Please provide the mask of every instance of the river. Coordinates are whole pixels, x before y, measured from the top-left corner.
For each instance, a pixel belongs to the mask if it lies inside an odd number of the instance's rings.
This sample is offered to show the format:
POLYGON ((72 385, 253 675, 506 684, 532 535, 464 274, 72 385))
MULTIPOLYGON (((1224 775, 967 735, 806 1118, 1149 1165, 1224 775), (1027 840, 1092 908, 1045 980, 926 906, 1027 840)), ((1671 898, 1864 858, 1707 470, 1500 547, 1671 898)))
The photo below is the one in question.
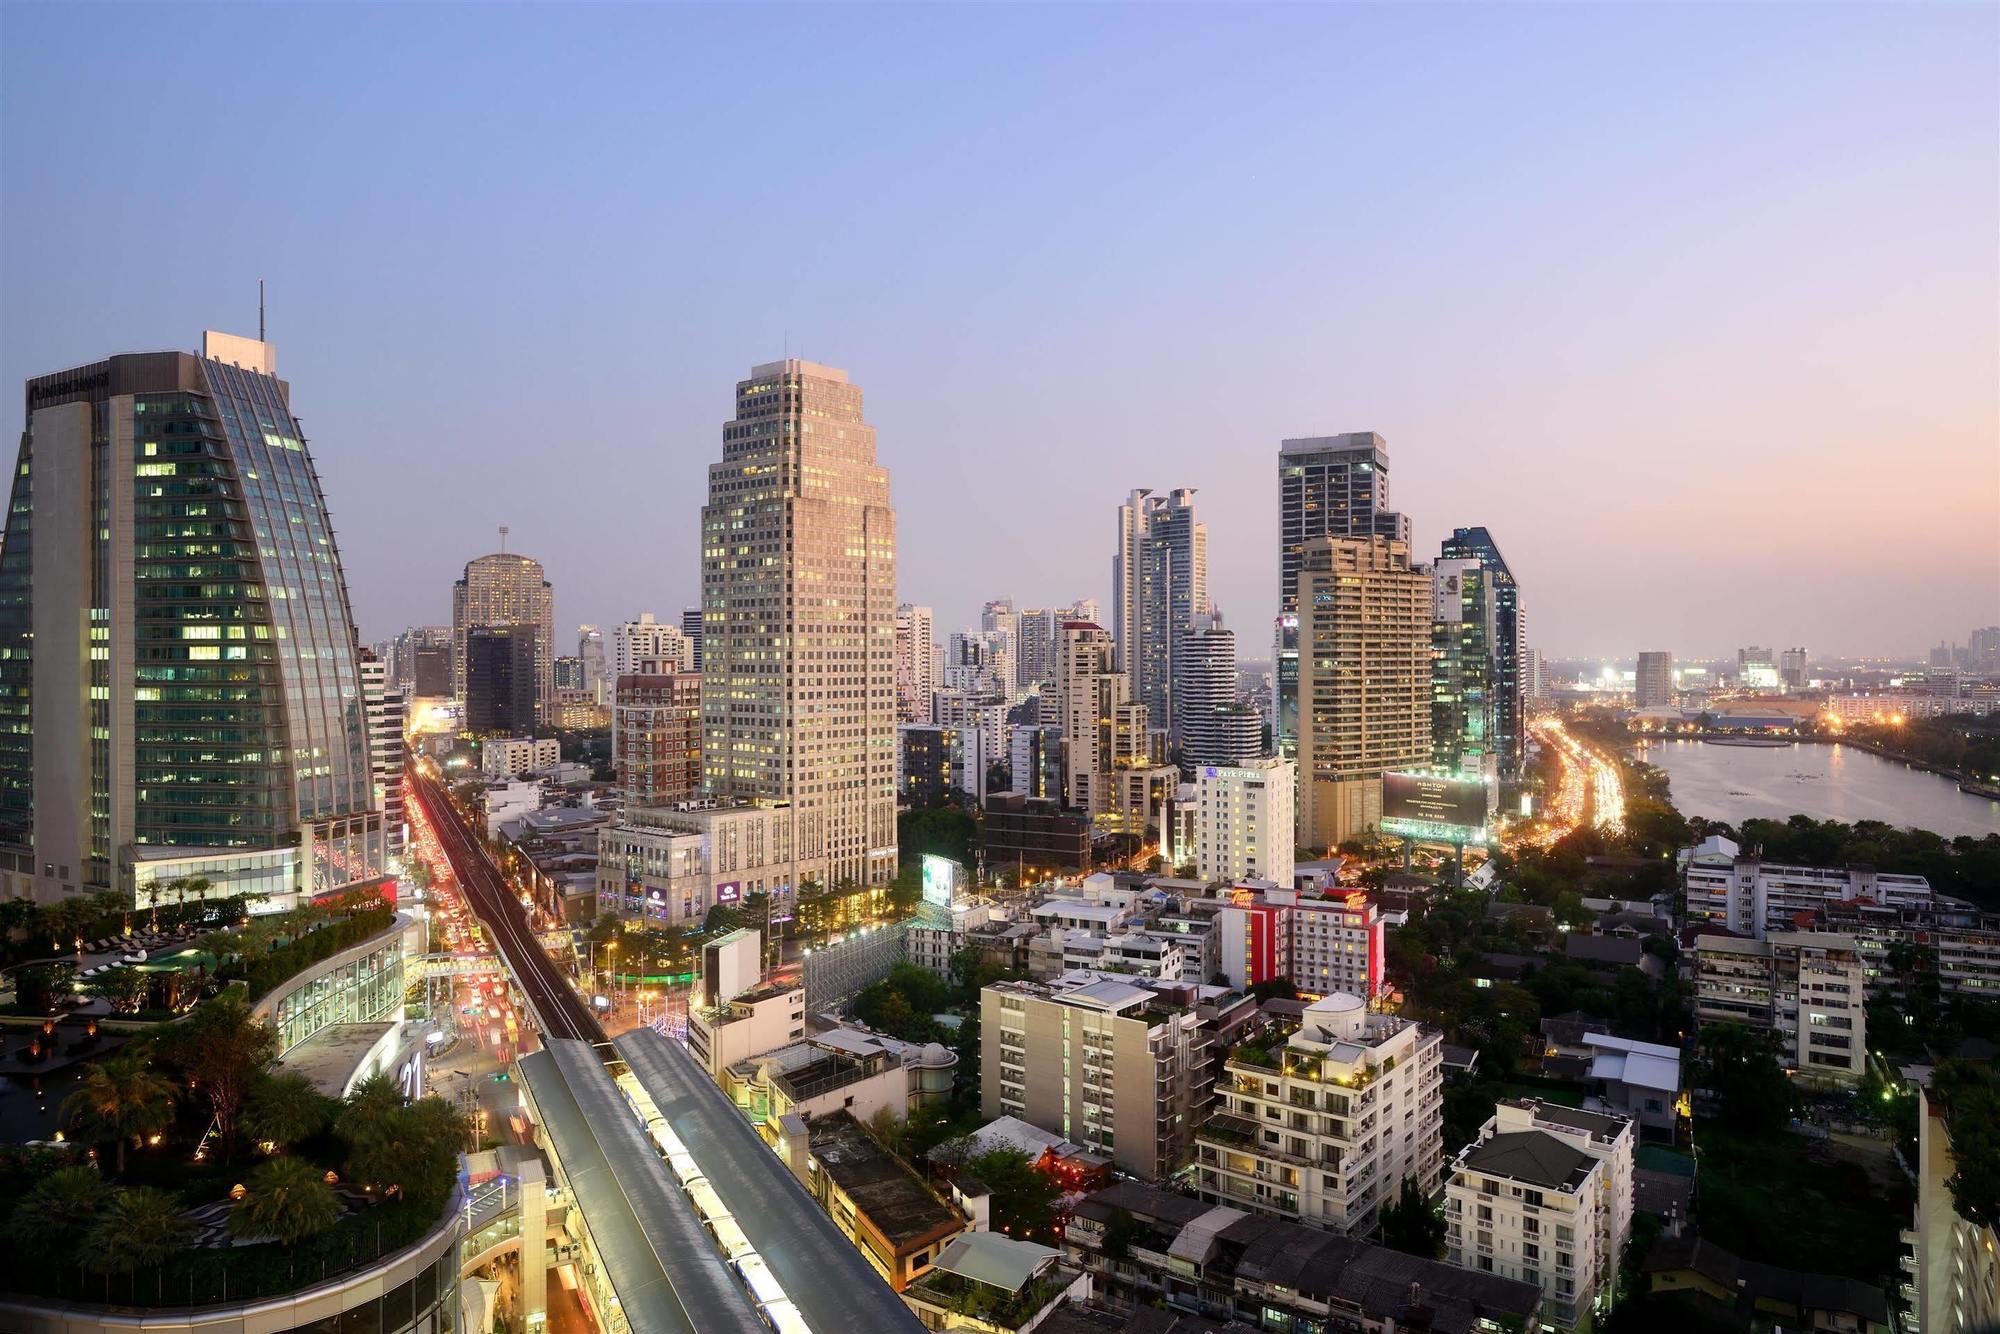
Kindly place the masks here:
POLYGON ((1776 748, 1721 745, 1691 740, 1655 740, 1634 752, 1642 759, 1667 771, 1673 803, 1684 815, 1718 819, 1734 825, 1753 817, 1785 819, 1796 813, 1847 824, 1869 819, 1930 830, 1946 837, 2000 833, 2000 801, 1959 792, 1954 781, 1854 747, 1836 744, 1794 743, 1776 748))

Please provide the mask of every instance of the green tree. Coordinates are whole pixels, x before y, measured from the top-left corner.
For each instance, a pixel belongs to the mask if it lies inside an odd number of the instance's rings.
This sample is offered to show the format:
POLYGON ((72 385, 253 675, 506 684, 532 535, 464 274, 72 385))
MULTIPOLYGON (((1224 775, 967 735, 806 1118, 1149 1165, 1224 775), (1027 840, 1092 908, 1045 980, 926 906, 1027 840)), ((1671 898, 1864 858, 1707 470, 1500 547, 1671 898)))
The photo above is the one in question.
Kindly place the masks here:
POLYGON ((250 1239, 273 1238, 288 1246, 328 1230, 344 1212, 339 1197, 316 1166, 302 1158, 288 1156, 269 1159, 252 1173, 244 1195, 233 1205, 227 1226, 234 1237, 250 1239))
POLYGON ((91 1065, 80 1086, 63 1103, 64 1122, 80 1141, 114 1144, 116 1173, 124 1174, 127 1149, 129 1142, 166 1127, 173 1119, 174 1086, 150 1066, 147 1052, 128 1050, 91 1065))
POLYGON ((16 1206, 8 1224, 8 1238, 29 1255, 39 1258, 73 1259, 83 1239, 112 1198, 113 1188, 98 1171, 86 1166, 69 1166, 56 1169, 38 1182, 16 1206))
POLYGON ((1016 1238, 1051 1245, 1055 1237, 1055 1206, 1061 1194, 1056 1182, 1021 1151, 1001 1148, 974 1155, 964 1162, 962 1171, 988 1187, 992 1226, 1016 1238))
POLYGON ((336 1103, 318 1091, 307 1076, 296 1073, 259 1076, 248 1092, 242 1119, 245 1130, 253 1140, 288 1147, 310 1138, 326 1128, 334 1114, 336 1103))
POLYGON ((1406 1177, 1402 1182, 1397 1199, 1382 1206, 1380 1217, 1382 1244, 1402 1252, 1434 1260, 1442 1257, 1448 1228, 1443 1209, 1426 1198, 1414 1178, 1406 1177))
POLYGON ((134 1013, 141 1008, 146 989, 146 975, 133 966, 121 964, 84 981, 84 993, 94 998, 106 1000, 114 1013, 134 1013))
POLYGON ((1725 1022, 1702 1030, 1696 1064, 1696 1080, 1716 1097, 1724 1123, 1749 1134, 1776 1134, 1783 1130, 1790 1118, 1796 1093, 1778 1061, 1775 1034, 1725 1022))
POLYGON ((149 1186, 118 1190, 84 1237, 83 1263, 94 1272, 109 1274, 131 1273, 158 1265, 190 1243, 195 1229, 182 1215, 181 1203, 176 1195, 149 1186))
POLYGON ((1958 1169, 1950 1184, 1957 1211, 1969 1221, 1988 1226, 2000 1225, 2000 1080, 1990 1066, 1948 1059, 1934 1071, 1931 1084, 1932 1099, 1940 1106, 1951 1138, 1952 1155, 1958 1169))
POLYGON ((250 1005, 233 992, 226 992, 197 1007, 187 1019, 173 1026, 165 1040, 168 1055, 190 1087, 208 1102, 213 1114, 223 1161, 233 1160, 237 1144, 239 1114, 250 1086, 275 1056, 276 1040, 271 1030, 253 1014, 250 1005))
POLYGON ((456 1177, 457 1154, 464 1149, 469 1131, 467 1119, 449 1102, 432 1096, 373 1117, 351 1115, 369 1109, 351 1104, 343 1113, 338 1129, 349 1142, 348 1168, 351 1179, 374 1186, 386 1196, 399 1195, 424 1207, 440 1206, 451 1190, 456 1177))
POLYGON ((73 994, 72 983, 75 972, 74 966, 66 963, 28 965, 14 972, 17 1008, 24 1014, 43 1015, 54 1013, 61 1001, 73 994))

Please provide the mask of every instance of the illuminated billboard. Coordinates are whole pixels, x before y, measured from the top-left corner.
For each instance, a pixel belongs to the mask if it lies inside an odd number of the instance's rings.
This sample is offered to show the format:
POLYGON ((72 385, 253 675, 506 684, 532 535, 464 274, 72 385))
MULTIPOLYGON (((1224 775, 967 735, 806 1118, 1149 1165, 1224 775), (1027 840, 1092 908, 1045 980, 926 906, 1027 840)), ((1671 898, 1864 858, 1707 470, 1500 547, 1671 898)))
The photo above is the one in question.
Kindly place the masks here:
POLYGON ((1424 841, 1483 846, 1489 811, 1490 791, 1480 777, 1422 772, 1389 772, 1383 776, 1383 831, 1424 841))
POLYGON ((738 903, 741 897, 740 882, 725 882, 715 886, 714 901, 718 903, 738 903))
POLYGON ((934 854, 924 854, 922 858, 922 897, 924 902, 947 908, 953 906, 964 879, 964 868, 956 861, 934 854))

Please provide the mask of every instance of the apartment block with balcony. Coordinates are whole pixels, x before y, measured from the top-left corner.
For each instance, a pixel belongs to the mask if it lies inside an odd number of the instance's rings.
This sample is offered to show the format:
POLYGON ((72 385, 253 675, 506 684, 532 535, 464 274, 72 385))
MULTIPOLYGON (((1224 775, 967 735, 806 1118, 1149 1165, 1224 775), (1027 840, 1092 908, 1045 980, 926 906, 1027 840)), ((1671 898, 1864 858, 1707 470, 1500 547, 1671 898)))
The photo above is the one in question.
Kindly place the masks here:
POLYGON ((1447 1186, 1448 1261, 1455 1266, 1539 1285, 1546 1296, 1545 1320, 1553 1329, 1583 1328, 1610 1306, 1633 1217, 1633 1158, 1637 1129, 1629 1118, 1523 1099, 1500 1102, 1480 1133, 1453 1161, 1447 1186))
POLYGON ((1720 836, 1712 836, 1695 847, 1682 850, 1679 860, 1686 897, 1686 923, 1690 926, 1716 926, 1761 939, 1768 931, 1790 929, 1798 913, 1818 911, 1830 903, 1859 900, 1891 908, 1931 909, 1936 897, 1924 876, 1878 872, 1869 866, 1821 867, 1770 864, 1755 855, 1744 855, 1736 842, 1720 836))
POLYGON ((1281 1044, 1240 1046, 1226 1059, 1216 1091, 1216 1111, 1196 1133, 1197 1191, 1202 1199, 1325 1228, 1366 1233, 1407 1176, 1428 1194, 1436 1191, 1442 1167, 1442 1037, 1412 1021, 1369 1012, 1360 997, 1337 993, 1307 1006, 1298 1029, 1281 1044))
POLYGON ((1820 932, 1773 932, 1761 941, 1711 935, 1697 936, 1694 967, 1696 1018, 1701 1025, 1731 1022, 1778 1033, 1783 1044, 1785 1060, 1807 1081, 1853 1085, 1861 1079, 1867 1055, 1865 1023, 1866 988, 1863 959, 1854 936, 1820 932))
MULTIPOLYGON (((1208 1105, 1209 1089, 1195 1078, 1207 1061, 1208 1034, 1195 1004, 1178 1004, 1173 993, 1093 973, 1078 971, 1045 983, 1009 981, 988 985, 981 994, 982 1116, 1012 1115, 1112 1159, 1121 1169, 1152 1180, 1167 1177, 1187 1162, 1192 1128, 1208 1105)), ((1196 988, 1176 988, 1191 1000, 1196 988)))

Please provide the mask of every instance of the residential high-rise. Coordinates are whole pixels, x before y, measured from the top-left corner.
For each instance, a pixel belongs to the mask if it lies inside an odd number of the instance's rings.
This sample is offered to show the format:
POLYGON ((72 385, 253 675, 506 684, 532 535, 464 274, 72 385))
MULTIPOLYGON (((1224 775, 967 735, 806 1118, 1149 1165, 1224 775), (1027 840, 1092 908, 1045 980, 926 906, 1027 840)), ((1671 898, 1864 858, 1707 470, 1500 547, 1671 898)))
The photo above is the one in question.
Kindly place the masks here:
POLYGON ((376 808, 383 813, 384 845, 389 867, 401 865, 407 838, 407 822, 403 783, 405 756, 404 732, 405 714, 404 695, 390 681, 387 662, 371 652, 362 652, 359 663, 369 742, 371 781, 376 808))
POLYGON ((1808 653, 1805 647, 1793 647, 1782 651, 1779 667, 1782 684, 1789 690, 1803 689, 1808 684, 1808 653))
POLYGON ((578 657, 582 664, 582 686, 598 704, 604 703, 608 692, 609 678, 604 637, 595 625, 585 624, 578 626, 578 657))
POLYGON ((1205 766, 1234 766, 1247 764, 1262 753, 1263 719, 1255 709, 1237 702, 1237 658, 1234 632, 1225 627, 1219 611, 1197 617, 1177 658, 1175 695, 1180 734, 1178 757, 1183 774, 1193 775, 1205 766))
POLYGON ((621 623, 614 631, 612 653, 614 679, 622 676, 669 671, 693 671, 694 648, 682 630, 671 624, 658 621, 653 613, 643 612, 637 620, 621 623))
POLYGON ((1777 1035, 1785 1063, 1802 1082, 1852 1085, 1860 1081, 1867 1067, 1865 968, 1856 936, 1837 932, 1766 932, 1758 939, 1699 934, 1695 941, 1695 1011, 1698 1024, 1731 1023, 1770 1031, 1777 1035))
POLYGON ((1208 766, 1201 769, 1197 780, 1198 824, 1196 839, 1198 877, 1212 882, 1256 878, 1290 888, 1294 870, 1295 762, 1273 757, 1238 766, 1208 766))
POLYGON ((1154 726, 1166 729, 1177 744, 1179 735, 1173 696, 1177 661, 1197 617, 1210 611, 1207 586, 1207 528, 1196 520, 1193 488, 1179 488, 1164 496, 1136 490, 1119 509, 1117 548, 1114 554, 1114 613, 1120 662, 1132 680, 1133 696, 1147 705, 1154 726))
POLYGON ((186 876, 208 878, 215 894, 265 893, 264 909, 381 874, 386 861, 382 814, 376 806, 357 644, 334 530, 315 468, 268 343, 209 331, 200 353, 129 353, 26 381, 24 426, 0 557, 0 896, 51 901, 94 890, 136 896, 141 885, 186 876))
POLYGON ((699 797, 702 785, 701 746, 701 674, 693 671, 653 670, 618 676, 613 695, 613 766, 621 793, 630 806, 684 802, 699 797))
POLYGON ((684 606, 680 611, 680 632, 688 637, 688 647, 691 651, 687 669, 694 673, 702 671, 702 609, 697 606, 684 606))
POLYGON ((898 609, 895 624, 895 675, 898 719, 909 722, 926 722, 932 718, 932 698, 940 687, 936 669, 934 619, 932 608, 903 603, 898 609))
POLYGON ((1489 531, 1483 527, 1457 528, 1441 547, 1443 560, 1476 560, 1484 567, 1494 616, 1489 648, 1490 672, 1489 692, 1493 714, 1490 748, 1497 761, 1498 776, 1511 779, 1519 774, 1525 739, 1525 706, 1521 683, 1521 660, 1526 628, 1518 584, 1489 531))
POLYGON ((467 636, 471 628, 482 626, 526 625, 536 630, 533 696, 537 720, 548 720, 554 701, 553 666, 559 651, 555 637, 553 590, 539 562, 503 549, 507 530, 501 529, 503 550, 468 561, 464 574, 453 588, 454 693, 463 699, 467 689, 467 636))
POLYGON ((554 687, 559 696, 573 696, 584 692, 585 664, 583 659, 576 655, 560 655, 555 659, 553 671, 554 687))
POLYGON ((980 628, 983 634, 990 638, 998 636, 1004 639, 1008 675, 1003 687, 1010 695, 1021 686, 1018 680, 1019 660, 1019 620, 1013 601, 1008 596, 987 601, 982 609, 980 628))
POLYGON ((1443 558, 1432 566, 1432 764, 1446 772, 1495 778, 1499 771, 1499 732, 1496 666, 1498 616, 1492 574, 1478 559, 1443 558))
POLYGON ((1026 690, 1053 678, 1056 629, 1066 617, 1060 609, 1030 608, 1018 612, 1016 620, 1016 676, 1018 688, 1026 690))
MULTIPOLYGON (((1370 431, 1282 440, 1278 460, 1281 549, 1279 618, 1274 631, 1274 742, 1278 753, 1288 758, 1296 756, 1299 721, 1299 580, 1308 544, 1322 537, 1385 537, 1409 544, 1410 524, 1406 517, 1389 509, 1389 463, 1385 440, 1370 431)), ((1301 783, 1308 781, 1302 764, 1301 783)))
POLYGON ((1678 697, 1674 681, 1674 664, 1672 652, 1664 651, 1641 651, 1638 656, 1637 670, 1635 678, 1635 706, 1640 709, 1671 707, 1676 703, 1678 697))
POLYGON ((534 625, 477 625, 470 628, 465 639, 466 681, 463 699, 465 730, 477 736, 523 736, 532 733, 537 721, 535 694, 539 632, 534 625))
POLYGON ((794 854, 799 873, 831 884, 847 878, 866 885, 887 882, 896 874, 895 520, 887 470, 876 463, 874 430, 863 421, 861 392, 841 370, 789 358, 757 366, 736 388, 736 416, 724 429, 723 461, 709 466, 709 501, 703 511, 703 764, 708 794, 726 800, 788 803, 793 814, 794 854))
POLYGON ((1059 635, 1053 718, 1049 709, 1050 695, 1044 693, 1043 719, 1060 727, 1067 746, 1068 768, 1066 798, 1069 805, 1097 816, 1110 812, 1116 805, 1112 727, 1113 712, 1129 700, 1129 680, 1119 669, 1113 635, 1091 622, 1065 622, 1059 635))
POLYGON ((1427 571, 1411 566, 1406 542, 1377 535, 1363 538, 1318 538, 1307 545, 1299 575, 1299 844, 1328 847, 1365 836, 1380 825, 1383 773, 1426 766, 1431 761, 1431 580, 1427 571))
POLYGON ((1520 678, 1522 696, 1524 707, 1543 698, 1546 692, 1543 660, 1540 650, 1524 646, 1521 656, 1522 666, 1520 678))

